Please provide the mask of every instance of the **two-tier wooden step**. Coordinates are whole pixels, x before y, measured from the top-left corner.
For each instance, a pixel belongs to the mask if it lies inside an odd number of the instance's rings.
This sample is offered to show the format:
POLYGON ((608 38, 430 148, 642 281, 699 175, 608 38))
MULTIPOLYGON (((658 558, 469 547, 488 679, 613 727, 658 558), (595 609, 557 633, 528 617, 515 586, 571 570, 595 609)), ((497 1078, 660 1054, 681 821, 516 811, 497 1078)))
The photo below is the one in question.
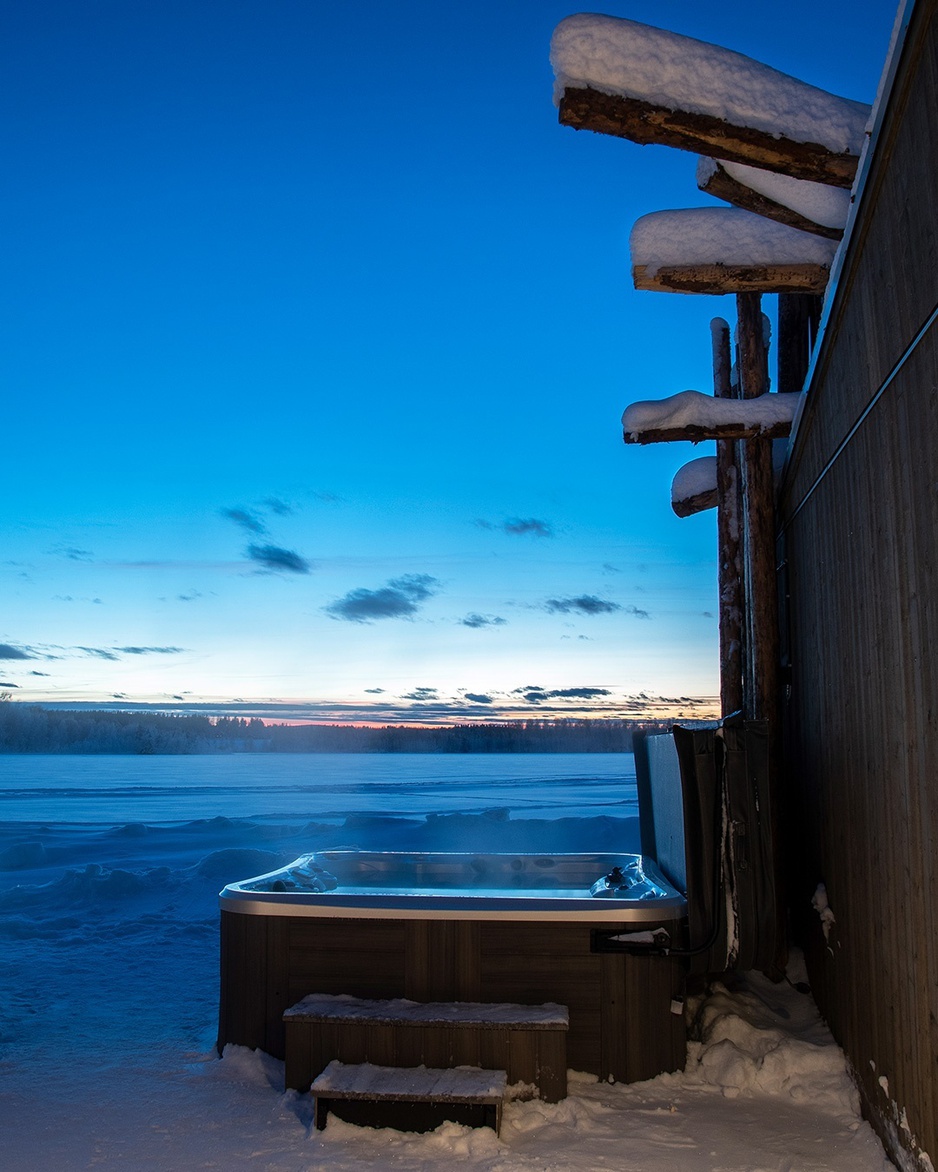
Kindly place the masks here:
POLYGON ((498 1134, 500 1130, 503 1103, 507 1087, 506 1071, 463 1067, 448 1069, 387 1067, 367 1063, 350 1065, 333 1060, 313 1082, 310 1089, 314 1103, 314 1122, 317 1129, 324 1129, 329 1111, 340 1101, 343 1105, 341 1115, 350 1121, 376 1126, 392 1126, 399 1130, 427 1130, 446 1120, 490 1126, 498 1134), (355 1112, 357 1105, 365 1108, 365 1114, 355 1112))
POLYGON ((402 999, 368 1000, 346 996, 311 994, 285 1012, 285 1087, 306 1092, 313 1078, 335 1059, 344 1064, 368 1063, 385 1067, 445 1069, 464 1066, 506 1071, 509 1084, 526 1083, 544 1101, 557 1102, 566 1097, 566 1040, 569 1021, 567 1007, 550 1003, 541 1005, 462 1002, 420 1003, 402 999))

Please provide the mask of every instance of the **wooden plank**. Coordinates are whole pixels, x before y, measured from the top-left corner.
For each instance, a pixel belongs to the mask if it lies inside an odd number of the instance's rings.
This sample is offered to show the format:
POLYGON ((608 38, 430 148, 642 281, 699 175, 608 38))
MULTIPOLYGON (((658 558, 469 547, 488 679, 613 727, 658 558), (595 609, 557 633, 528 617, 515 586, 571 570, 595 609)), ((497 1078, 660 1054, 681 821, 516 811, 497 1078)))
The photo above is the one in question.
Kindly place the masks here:
POLYGON ((843 238, 843 229, 824 226, 773 200, 742 183, 729 174, 717 159, 713 159, 714 168, 698 186, 701 190, 734 206, 797 229, 838 241, 843 238))
MULTIPOLYGON (((751 439, 741 445, 741 464, 743 507, 743 549, 746 585, 747 635, 744 675, 744 709, 747 719, 768 719, 773 735, 778 732, 778 651, 779 647, 777 593, 775 562, 774 482, 770 446, 766 439, 751 439)), ((761 301, 757 295, 747 294, 737 298, 740 379, 743 398, 755 398, 767 392, 767 369, 761 301)))
POLYGON ((829 268, 815 263, 751 265, 713 264, 663 265, 652 271, 645 265, 633 265, 632 270, 633 285, 637 290, 717 295, 749 293, 802 293, 823 294, 829 278, 829 268))
POLYGON ((675 501, 672 495, 672 510, 677 517, 684 518, 717 507, 718 503, 718 491, 714 487, 675 501))
POLYGON ((741 423, 711 424, 707 426, 685 425, 652 429, 644 429, 639 432, 624 432, 624 440, 625 444, 638 444, 642 445, 665 442, 688 442, 697 443, 709 440, 757 440, 765 441, 778 438, 786 438, 790 433, 792 423, 788 420, 765 425, 745 425, 741 423))
POLYGON ((672 109, 635 98, 606 94, 590 88, 568 87, 562 95, 559 104, 559 120, 562 125, 623 138, 641 144, 660 144, 734 162, 744 163, 799 178, 846 188, 852 185, 859 157, 851 153, 836 154, 818 143, 801 143, 754 128, 736 125, 711 115, 672 109))
MULTIPOLYGON (((741 480, 739 474, 736 444, 729 440, 719 440, 717 444, 717 522, 721 713, 724 718, 742 709, 744 583, 741 538, 742 512, 741 480)), ((711 321, 711 332, 714 396, 722 398, 734 398, 729 325, 722 318, 711 321)))
POLYGON ((819 325, 821 310, 821 300, 817 296, 798 294, 784 294, 779 297, 778 310, 778 341, 777 345, 778 389, 781 393, 798 393, 802 391, 819 325))

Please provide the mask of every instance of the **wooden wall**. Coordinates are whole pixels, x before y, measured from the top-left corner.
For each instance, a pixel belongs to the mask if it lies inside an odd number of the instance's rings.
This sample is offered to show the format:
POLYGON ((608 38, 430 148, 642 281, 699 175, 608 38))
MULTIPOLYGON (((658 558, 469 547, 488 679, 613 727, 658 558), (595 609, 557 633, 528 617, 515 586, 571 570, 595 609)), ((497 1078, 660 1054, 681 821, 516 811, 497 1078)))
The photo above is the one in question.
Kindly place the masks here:
POLYGON ((790 898, 794 925, 806 946, 811 981, 823 1012, 850 1059, 869 1116, 893 1154, 926 1168, 925 1152, 938 1164, 938 324, 933 320, 938 304, 938 0, 921 0, 915 5, 827 325, 781 497, 779 557, 790 598, 784 608, 792 675, 786 706, 789 805, 790 898), (836 921, 826 941, 810 901, 818 882, 824 882, 836 921))

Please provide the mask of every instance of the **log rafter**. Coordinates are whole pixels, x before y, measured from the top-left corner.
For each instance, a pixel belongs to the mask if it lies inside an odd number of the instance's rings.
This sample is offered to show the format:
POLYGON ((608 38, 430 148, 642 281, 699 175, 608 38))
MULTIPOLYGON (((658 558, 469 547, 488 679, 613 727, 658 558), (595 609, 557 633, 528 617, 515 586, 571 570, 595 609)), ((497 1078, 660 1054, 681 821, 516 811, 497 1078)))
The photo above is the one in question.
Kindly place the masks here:
POLYGON ((562 125, 628 139, 641 145, 660 144, 767 169, 798 178, 845 188, 852 186, 858 163, 858 155, 850 152, 836 153, 819 143, 803 143, 751 127, 733 124, 712 115, 692 111, 671 109, 637 98, 609 94, 587 87, 567 87, 559 101, 559 120, 562 125))
POLYGON ((738 181, 723 168, 718 160, 713 160, 715 168, 704 180, 698 183, 699 189, 736 207, 800 230, 834 240, 843 239, 843 229, 824 226, 777 202, 738 181))
POLYGON ((753 265, 699 264, 661 265, 652 274, 646 265, 635 265, 632 269, 633 283, 636 290, 716 295, 748 293, 799 293, 822 294, 826 287, 830 271, 823 265, 810 263, 753 265))

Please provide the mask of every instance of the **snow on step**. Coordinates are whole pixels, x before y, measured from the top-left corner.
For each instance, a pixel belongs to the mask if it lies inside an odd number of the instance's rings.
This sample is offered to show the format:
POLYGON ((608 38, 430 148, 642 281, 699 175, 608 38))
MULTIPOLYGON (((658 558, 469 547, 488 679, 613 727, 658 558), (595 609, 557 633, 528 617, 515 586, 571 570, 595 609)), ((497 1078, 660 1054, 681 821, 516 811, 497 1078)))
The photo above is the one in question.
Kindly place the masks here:
POLYGON ((555 101, 558 105, 566 88, 591 88, 612 95, 633 98, 671 109, 703 114, 798 142, 820 144, 835 153, 859 154, 870 112, 868 105, 831 94, 734 51, 702 41, 621 18, 581 13, 562 20, 553 33, 550 58, 555 72, 555 101))
POLYGON ((316 1097, 379 1099, 394 1101, 459 1102, 497 1102, 505 1097, 507 1086, 506 1071, 463 1067, 440 1069, 423 1067, 405 1068, 380 1066, 367 1063, 347 1065, 334 1059, 312 1083, 311 1092, 316 1097))
POLYGON ((759 267, 773 265, 816 265, 829 270, 837 247, 837 242, 780 224, 753 213, 733 208, 708 207, 656 212, 641 217, 634 225, 630 237, 632 268, 644 267, 647 277, 654 277, 660 270, 698 265, 720 265, 730 267, 759 267))
POLYGON ((530 1029, 566 1029, 569 1021, 567 1007, 558 1004, 522 1005, 507 1003, 444 1002, 424 1003, 401 999, 368 1000, 345 995, 311 994, 284 1012, 284 1020, 368 1021, 375 1024, 462 1025, 484 1028, 512 1026, 530 1029))
POLYGON ((621 419, 626 442, 640 442, 649 433, 692 428, 707 431, 736 427, 750 429, 757 434, 790 425, 801 399, 801 393, 770 393, 744 400, 720 398, 689 390, 660 400, 636 402, 627 407, 621 419))
POLYGON ((823 227, 842 230, 846 223, 851 199, 850 192, 844 189, 793 177, 738 163, 701 157, 698 163, 696 179, 698 187, 703 189, 719 165, 732 179, 755 192, 823 227))

